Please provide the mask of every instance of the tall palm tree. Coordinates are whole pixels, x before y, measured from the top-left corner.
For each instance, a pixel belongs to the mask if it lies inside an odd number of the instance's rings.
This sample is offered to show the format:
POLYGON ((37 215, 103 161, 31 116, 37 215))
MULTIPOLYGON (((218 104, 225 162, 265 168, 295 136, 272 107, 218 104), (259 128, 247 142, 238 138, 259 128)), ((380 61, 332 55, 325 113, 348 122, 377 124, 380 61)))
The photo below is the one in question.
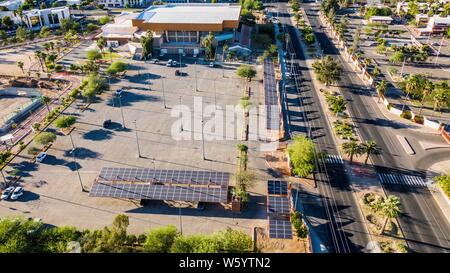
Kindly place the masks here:
POLYGON ((50 109, 49 104, 51 100, 50 98, 46 96, 42 96, 41 98, 41 102, 46 105, 48 112, 50 112, 50 109))
POLYGON ((358 143, 356 141, 352 140, 352 141, 342 144, 342 149, 344 153, 350 157, 350 164, 354 163, 353 162, 353 156, 356 155, 360 155, 362 152, 362 146, 358 143))
POLYGON ((384 231, 388 220, 391 219, 396 218, 401 212, 401 207, 400 198, 394 195, 389 195, 383 202, 381 208, 381 214, 386 217, 383 227, 380 234, 383 234, 384 231))
POLYGON ((17 64, 17 65, 21 70, 23 74, 25 74, 24 69, 24 63, 22 61, 18 61, 17 64))
POLYGON ((379 97, 379 101, 381 98, 382 97, 384 97, 388 87, 387 88, 387 84, 385 80, 383 80, 385 79, 381 80, 381 82, 377 84, 376 89, 377 92, 379 97))
POLYGON ((423 109, 424 105, 425 98, 431 94, 434 89, 434 85, 431 81, 427 79, 425 83, 424 84, 422 92, 421 107, 419 111, 419 116, 420 116, 423 109))
POLYGON ((374 154, 378 154, 380 151, 380 149, 375 141, 371 140, 370 140, 363 144, 362 143, 362 148, 365 154, 366 154, 366 158, 365 159, 364 164, 367 164, 367 162, 369 158, 370 155, 374 154))
POLYGON ((434 113, 437 109, 440 113, 441 108, 447 103, 448 97, 449 96, 448 92, 445 91, 447 90, 440 90, 434 95, 433 99, 434 101, 433 114, 434 116, 434 113))
POLYGON ((42 52, 38 50, 37 52, 36 50, 34 54, 35 56, 38 60, 40 64, 43 71, 45 71, 43 63, 43 57, 42 52))
POLYGON ((317 75, 318 80, 323 83, 327 86, 336 82, 340 80, 341 76, 342 69, 337 61, 330 56, 326 56, 321 60, 315 61, 312 66, 314 70, 317 75))

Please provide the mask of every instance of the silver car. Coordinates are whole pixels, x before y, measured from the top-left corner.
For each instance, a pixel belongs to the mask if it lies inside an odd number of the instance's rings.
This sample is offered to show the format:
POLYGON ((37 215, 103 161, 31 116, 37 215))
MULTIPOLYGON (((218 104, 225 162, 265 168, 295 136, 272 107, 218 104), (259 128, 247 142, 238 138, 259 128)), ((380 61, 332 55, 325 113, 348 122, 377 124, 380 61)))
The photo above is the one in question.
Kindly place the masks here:
POLYGON ((23 195, 24 191, 23 187, 16 187, 13 192, 11 196, 11 200, 16 200, 21 196, 23 195))
POLYGON ((13 193, 14 189, 15 188, 11 186, 7 188, 2 192, 1 199, 3 200, 7 200, 12 193, 13 193))

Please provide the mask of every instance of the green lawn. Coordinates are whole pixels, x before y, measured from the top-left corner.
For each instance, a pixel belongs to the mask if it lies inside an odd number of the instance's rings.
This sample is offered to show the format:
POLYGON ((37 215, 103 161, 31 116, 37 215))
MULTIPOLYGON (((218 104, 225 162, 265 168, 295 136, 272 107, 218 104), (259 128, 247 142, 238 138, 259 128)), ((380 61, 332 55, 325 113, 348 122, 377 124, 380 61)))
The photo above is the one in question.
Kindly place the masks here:
POLYGON ((110 53, 111 52, 106 52, 102 53, 102 58, 103 60, 107 60, 116 59, 121 58, 121 57, 118 53, 114 52, 110 53))

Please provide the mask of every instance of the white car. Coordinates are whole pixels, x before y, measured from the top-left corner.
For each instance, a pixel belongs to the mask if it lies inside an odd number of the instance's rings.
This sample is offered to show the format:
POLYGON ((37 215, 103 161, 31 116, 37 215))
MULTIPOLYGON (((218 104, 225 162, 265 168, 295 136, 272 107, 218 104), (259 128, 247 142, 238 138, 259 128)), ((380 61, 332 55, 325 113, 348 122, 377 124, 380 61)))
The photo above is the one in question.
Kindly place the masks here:
POLYGON ((24 191, 25 190, 21 187, 16 187, 14 190, 14 191, 11 196, 11 200, 16 200, 21 196, 23 195, 24 191))
POLYGON ((122 88, 116 90, 116 95, 119 96, 123 93, 124 89, 122 88))
POLYGON ((42 152, 36 157, 36 161, 38 162, 42 162, 45 158, 47 155, 47 153, 46 152, 42 152))
POLYGON ((178 64, 178 62, 174 60, 172 62, 172 66, 177 66, 178 64))
POLYGON ((215 66, 214 62, 210 62, 209 65, 209 67, 214 67, 215 66))
POLYGON ((14 190, 14 187, 11 186, 7 188, 2 192, 1 199, 3 200, 7 200, 11 194, 14 190))
POLYGON ((171 67, 172 65, 173 60, 171 59, 169 59, 166 64, 167 67, 171 67))

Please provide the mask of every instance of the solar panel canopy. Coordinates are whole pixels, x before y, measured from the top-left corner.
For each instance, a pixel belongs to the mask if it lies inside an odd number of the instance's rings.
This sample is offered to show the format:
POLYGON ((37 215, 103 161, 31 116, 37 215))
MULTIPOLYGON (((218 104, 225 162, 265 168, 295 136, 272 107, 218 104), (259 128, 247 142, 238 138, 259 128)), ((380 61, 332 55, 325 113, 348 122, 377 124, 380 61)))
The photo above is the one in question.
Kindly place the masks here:
POLYGON ((288 239, 292 239, 292 227, 291 222, 287 219, 280 219, 269 217, 269 238, 288 239))
POLYGON ((267 212, 269 213, 284 214, 289 214, 290 211, 289 206, 289 200, 287 197, 277 196, 268 196, 267 212))
POLYGON ((264 77, 263 79, 265 96, 266 114, 266 128, 270 130, 278 130, 280 123, 279 108, 277 92, 277 85, 275 76, 274 65, 272 61, 268 57, 264 61, 264 77))
POLYGON ((270 180, 268 182, 268 194, 271 195, 287 195, 288 193, 288 184, 286 181, 270 180))
POLYGON ((202 202, 226 202, 228 194, 228 185, 230 174, 223 172, 190 171, 170 170, 139 169, 137 168, 103 168, 96 182, 92 187, 90 192, 90 196, 95 197, 106 197, 136 199, 163 200, 179 201, 202 202))

